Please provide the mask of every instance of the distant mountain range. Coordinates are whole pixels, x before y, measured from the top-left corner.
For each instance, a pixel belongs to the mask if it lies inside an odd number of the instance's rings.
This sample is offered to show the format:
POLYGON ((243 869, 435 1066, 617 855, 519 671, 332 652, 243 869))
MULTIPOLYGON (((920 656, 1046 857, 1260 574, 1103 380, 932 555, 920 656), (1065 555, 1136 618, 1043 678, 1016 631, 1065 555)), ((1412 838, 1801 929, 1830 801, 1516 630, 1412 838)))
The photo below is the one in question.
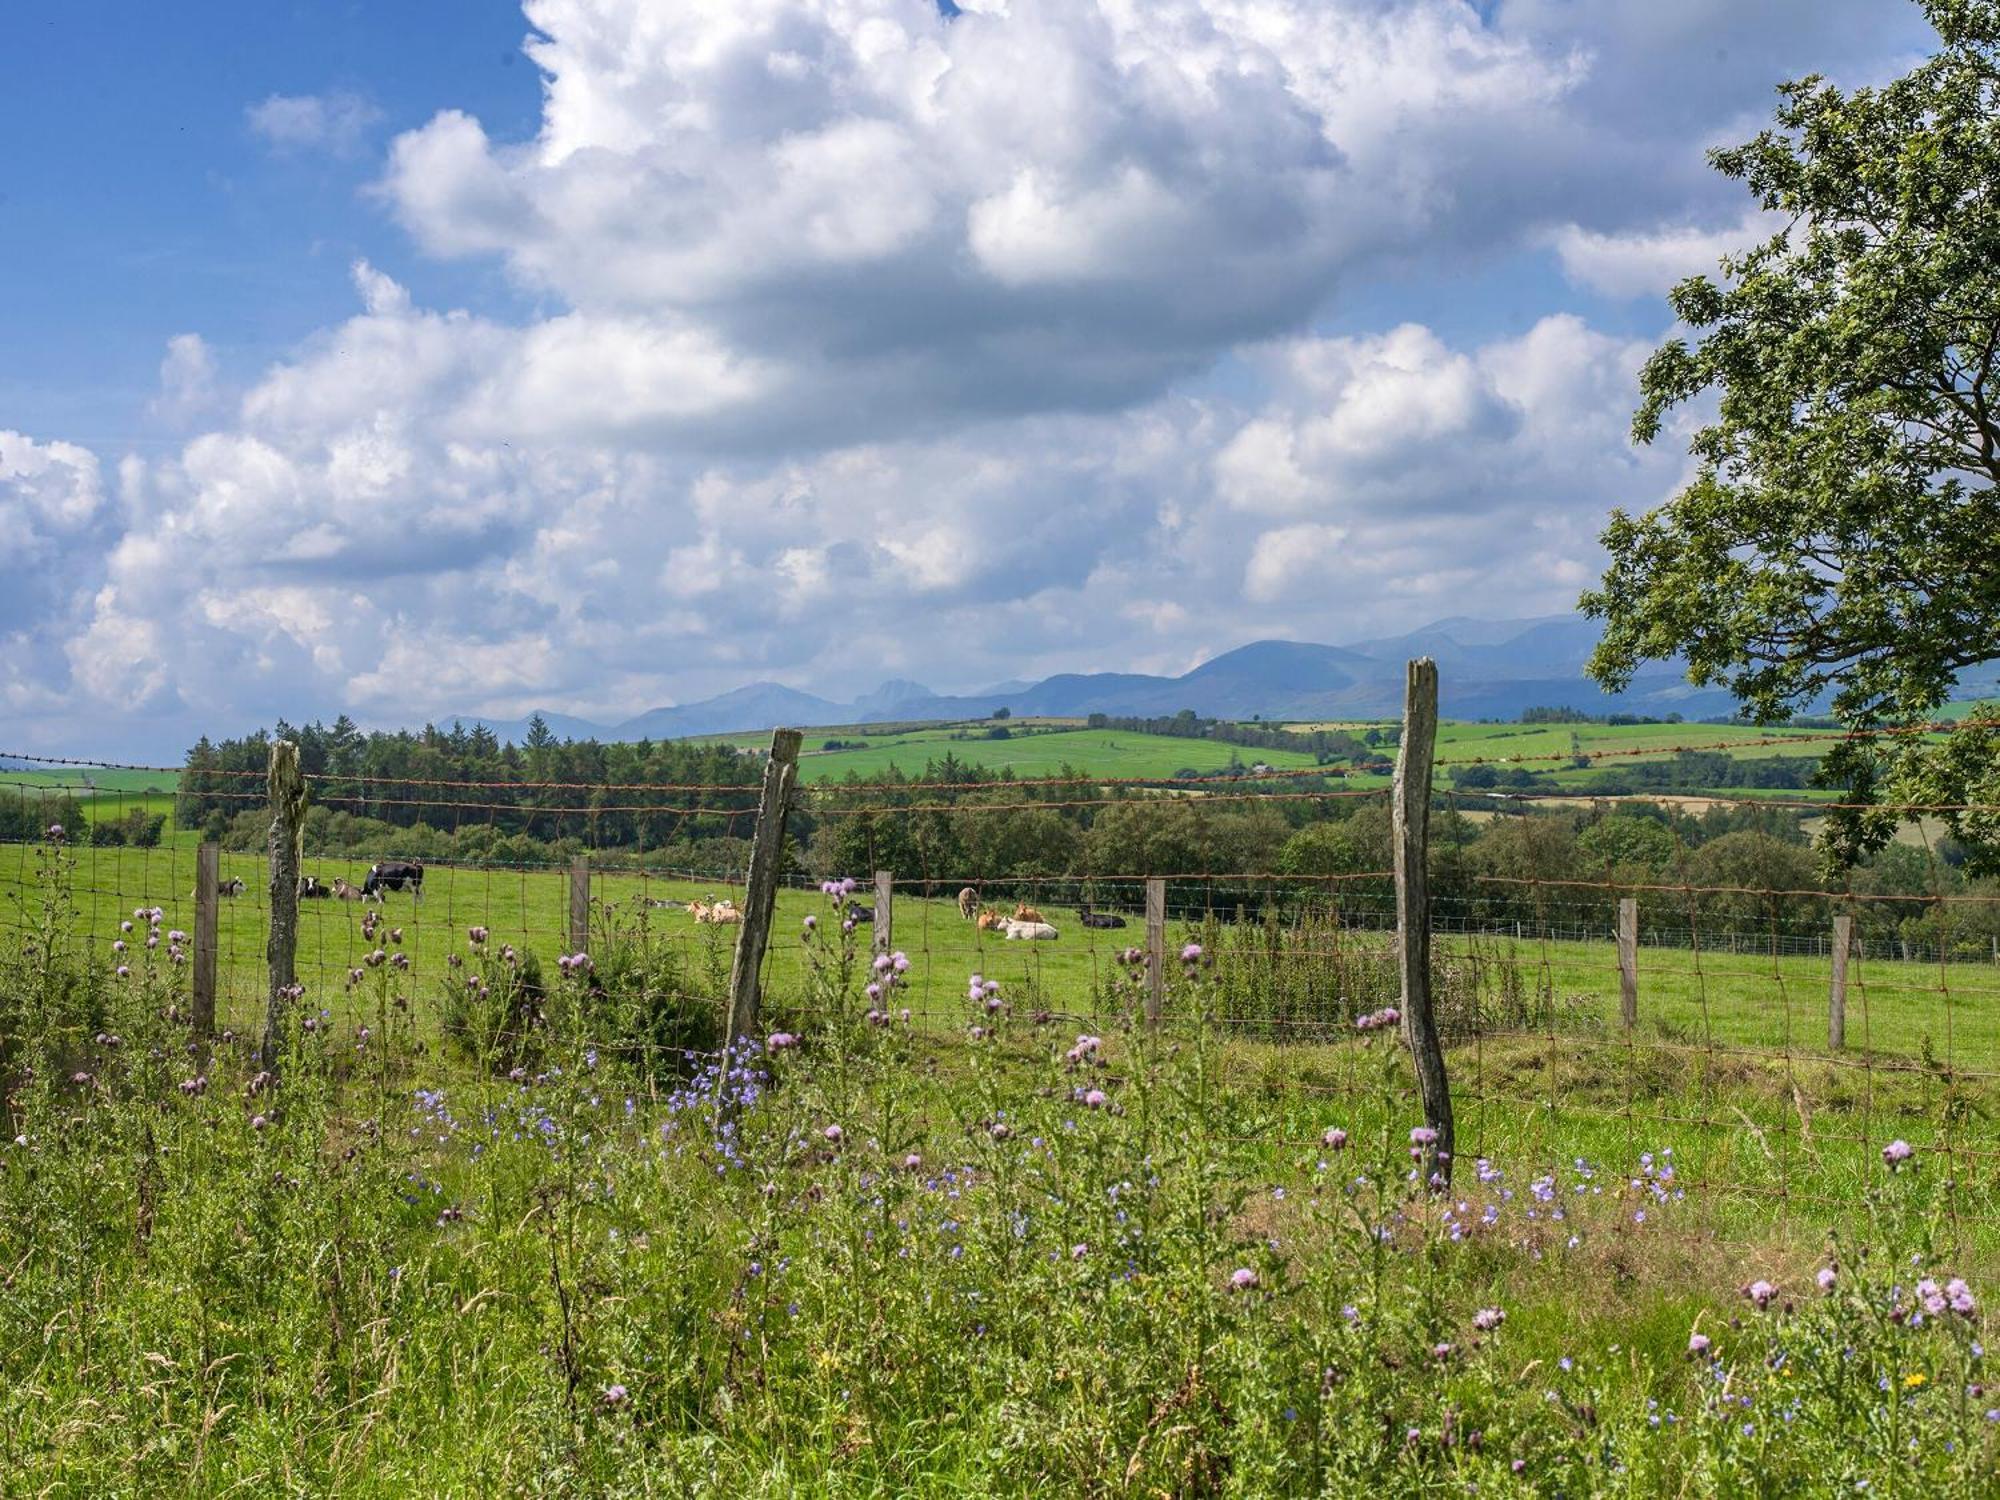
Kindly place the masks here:
MULTIPOLYGON (((1003 706, 1017 716, 1165 716, 1188 708, 1205 717, 1282 719, 1388 718, 1401 712, 1405 664, 1411 657, 1430 655, 1440 664, 1441 710, 1448 718, 1511 719, 1534 706, 1568 706, 1596 713, 1615 711, 1660 715, 1676 710, 1690 719, 1731 713, 1734 701, 1722 690, 1692 688, 1673 665, 1644 670, 1624 695, 1606 695, 1582 674, 1599 627, 1578 617, 1510 621, 1442 620, 1404 636, 1337 646, 1274 640, 1258 641, 1227 652, 1176 678, 1136 673, 1064 673, 1031 683, 1010 682, 970 695, 941 695, 918 683, 895 679, 851 702, 837 702, 771 682, 757 682, 705 700, 650 710, 614 724, 551 713, 541 715, 558 737, 624 741, 757 731, 780 725, 819 727, 882 722, 986 717, 1003 706)), ((522 740, 528 723, 464 715, 465 722, 484 722, 504 739, 522 740)))

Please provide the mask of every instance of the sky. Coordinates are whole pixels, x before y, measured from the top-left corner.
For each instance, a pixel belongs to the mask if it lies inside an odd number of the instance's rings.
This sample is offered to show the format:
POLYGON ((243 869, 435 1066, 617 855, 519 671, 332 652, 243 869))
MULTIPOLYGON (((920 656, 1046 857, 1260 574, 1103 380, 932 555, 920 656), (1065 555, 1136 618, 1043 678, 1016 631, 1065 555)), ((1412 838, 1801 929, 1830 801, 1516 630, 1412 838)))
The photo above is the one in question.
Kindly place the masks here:
POLYGON ((1684 428, 1643 449, 1628 440, 1639 365, 1673 329, 1666 289, 1772 230, 1704 157, 1767 123, 1778 81, 1815 72, 1855 85, 1903 72, 1934 40, 1907 0, 965 0, 253 0, 138 7, 82 0, 11 17, 0 128, 0 750, 104 757, 175 754, 195 737, 347 712, 371 727, 554 710, 608 722, 766 678, 841 699, 896 677, 955 692, 1067 670, 1181 671, 1248 640, 1379 638, 1449 615, 1515 619, 1565 611, 1598 574, 1607 513, 1659 505, 1687 475, 1684 428))

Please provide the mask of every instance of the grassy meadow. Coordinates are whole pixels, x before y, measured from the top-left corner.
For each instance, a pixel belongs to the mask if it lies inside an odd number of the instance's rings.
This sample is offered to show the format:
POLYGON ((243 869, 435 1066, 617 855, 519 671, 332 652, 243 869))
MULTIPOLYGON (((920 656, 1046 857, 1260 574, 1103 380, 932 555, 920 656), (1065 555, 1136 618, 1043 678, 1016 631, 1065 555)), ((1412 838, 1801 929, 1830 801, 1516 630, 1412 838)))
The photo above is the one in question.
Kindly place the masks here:
MULTIPOLYGON (((5 849, 0 916, 15 928, 0 975, 0 1043, 14 1146, 0 1148, 0 1488, 10 1493, 1343 1495, 1359 1493, 1612 1494, 1993 1493, 1996 1450, 1980 1382, 1987 1288, 2000 1265, 2000 1184, 1992 1167, 2000 971, 1860 962, 1846 1054, 1824 1054, 1824 962, 1642 949, 1640 1028, 1620 1033, 1610 945, 1441 939, 1438 974, 1459 1135, 1453 1191, 1421 1191, 1413 1085, 1393 1028, 1354 1025, 1397 993, 1381 935, 1234 922, 1179 893, 1162 1030, 1131 1026, 1144 984, 1118 952, 1139 930, 1086 933, 1054 901, 1055 944, 983 940, 946 899, 899 893, 894 943, 909 959, 869 995, 867 942, 818 891, 782 895, 760 1042, 724 1068, 629 1028, 665 991, 712 999, 735 934, 641 902, 722 893, 706 883, 600 875, 591 967, 565 971, 565 872, 431 868, 425 900, 303 905, 301 982, 275 1057, 257 1056, 264 924, 257 859, 224 856, 252 889, 220 906, 224 1036, 210 1054, 184 1032, 185 965, 166 958, 191 918, 192 855, 181 851, 5 849), (446 987, 515 973, 507 947, 537 953, 548 985, 533 1026, 471 1052, 441 1025, 446 987), (1911 1259, 1971 1288, 1912 1323, 1911 1259)), ((360 871, 308 858, 322 880, 360 871)))

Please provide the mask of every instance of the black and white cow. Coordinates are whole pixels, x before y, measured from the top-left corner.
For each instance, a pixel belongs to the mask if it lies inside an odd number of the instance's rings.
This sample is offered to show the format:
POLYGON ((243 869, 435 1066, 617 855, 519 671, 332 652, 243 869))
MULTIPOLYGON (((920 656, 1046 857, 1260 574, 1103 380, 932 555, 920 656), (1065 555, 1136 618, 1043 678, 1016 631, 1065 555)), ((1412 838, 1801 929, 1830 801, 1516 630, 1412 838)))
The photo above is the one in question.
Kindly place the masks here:
POLYGON ((321 884, 314 875, 302 875, 299 882, 298 895, 300 899, 320 899, 331 898, 334 893, 328 886, 321 884))
POLYGON ((402 890, 406 884, 411 887, 417 900, 421 900, 424 871, 420 861, 381 861, 372 866, 364 882, 363 889, 364 898, 381 899, 384 890, 402 890))

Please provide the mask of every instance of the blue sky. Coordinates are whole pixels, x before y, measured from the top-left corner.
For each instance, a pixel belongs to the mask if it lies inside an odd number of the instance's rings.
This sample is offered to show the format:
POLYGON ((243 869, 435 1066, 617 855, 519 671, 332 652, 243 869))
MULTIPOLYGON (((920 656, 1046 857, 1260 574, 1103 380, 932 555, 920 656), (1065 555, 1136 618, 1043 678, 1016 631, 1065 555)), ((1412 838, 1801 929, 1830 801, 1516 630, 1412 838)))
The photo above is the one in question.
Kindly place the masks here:
POLYGON ((1758 128, 1778 80, 1816 69, 1859 83, 1906 68, 1928 35, 1905 0, 1486 0, 979 1, 948 20, 927 0, 538 0, 426 3, 56 5, 14 19, 0 122, 0 526, 13 540, 0 583, 0 749, 168 753, 195 733, 346 710, 376 725, 547 708, 610 719, 767 677, 839 697, 899 675, 949 690, 1061 670, 1176 670, 1259 635, 1335 641, 1384 634, 1444 615, 1522 616, 1566 608, 1599 563, 1595 538, 1610 507, 1658 504, 1685 471, 1675 442, 1636 452, 1625 439, 1638 361, 1670 330, 1664 288, 1767 230, 1702 162, 1704 148, 1758 128))

